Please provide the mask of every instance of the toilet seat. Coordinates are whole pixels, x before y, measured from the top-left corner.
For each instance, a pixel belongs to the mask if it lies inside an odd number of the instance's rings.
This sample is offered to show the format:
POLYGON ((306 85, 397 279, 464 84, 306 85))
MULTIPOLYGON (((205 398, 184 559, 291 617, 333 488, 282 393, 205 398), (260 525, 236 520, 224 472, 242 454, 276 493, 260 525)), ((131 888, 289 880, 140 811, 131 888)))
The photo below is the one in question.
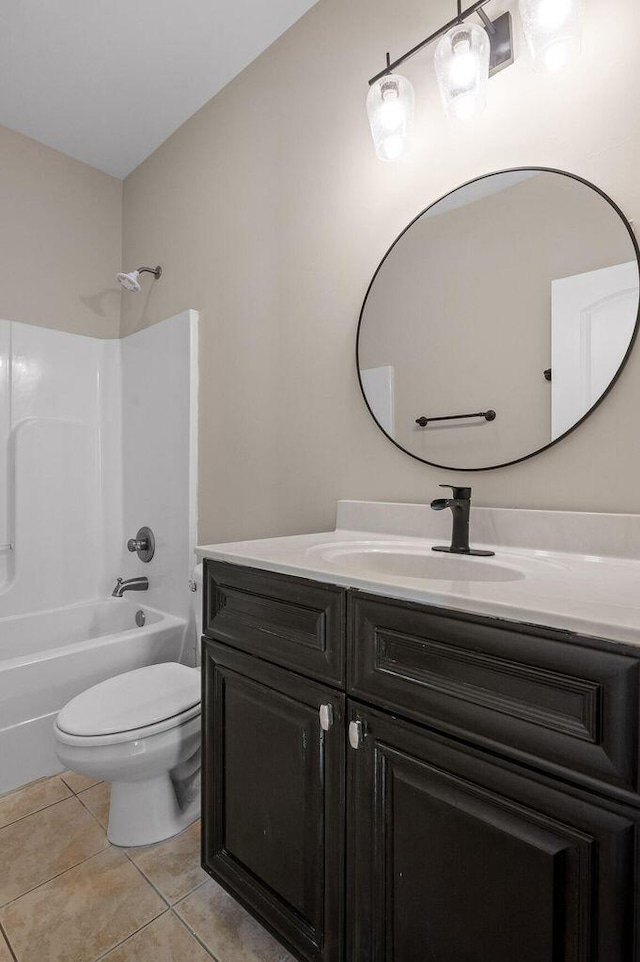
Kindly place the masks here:
POLYGON ((164 663, 144 667, 113 677, 90 688, 70 701, 59 714, 56 723, 57 737, 67 745, 104 745, 124 743, 148 737, 184 724, 200 714, 200 694, 201 676, 197 670, 175 663, 164 663))
POLYGON ((87 747, 98 746, 121 745, 150 738, 161 733, 184 726, 193 719, 199 720, 200 714, 200 705, 198 704, 187 711, 158 723, 136 729, 104 735, 77 735, 67 733, 55 723, 55 733, 58 741, 69 746, 80 746, 87 747))

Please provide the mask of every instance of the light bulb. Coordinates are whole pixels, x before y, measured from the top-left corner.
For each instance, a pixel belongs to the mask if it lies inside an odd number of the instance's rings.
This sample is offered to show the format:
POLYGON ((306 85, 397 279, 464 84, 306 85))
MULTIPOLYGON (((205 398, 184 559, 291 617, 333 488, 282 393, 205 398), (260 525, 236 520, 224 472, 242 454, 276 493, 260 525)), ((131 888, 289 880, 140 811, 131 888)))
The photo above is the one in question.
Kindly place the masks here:
POLYGON ((467 120, 485 108, 489 73, 490 43, 487 32, 477 24, 458 24, 442 37, 436 49, 434 62, 441 95, 448 116, 461 120, 467 120))
POLYGON ((471 46, 468 39, 464 38, 453 46, 453 56, 450 62, 450 75, 452 83, 458 87, 468 87, 473 85, 476 79, 478 68, 477 59, 471 51, 471 46))
POLYGON ((450 109, 458 120, 466 121, 472 118, 476 112, 476 104, 475 99, 472 94, 464 94, 456 97, 452 104, 450 109))
POLYGON ((403 136, 391 134, 384 139, 383 144, 383 149, 386 160, 393 161, 397 159, 403 154, 405 145, 403 136))
POLYGON ((535 67, 552 72, 558 72, 580 52, 585 0, 519 0, 519 8, 525 36, 535 67))
POLYGON ((540 0, 537 12, 537 17, 540 27, 545 30, 555 30, 559 28, 566 19, 571 9, 571 0, 540 0))
POLYGON ((568 45, 564 40, 560 40, 546 48, 542 56, 543 61, 546 68, 549 72, 558 72, 563 69, 569 60, 570 54, 568 45))
POLYGON ((394 74, 387 74, 370 87, 367 99, 367 110, 372 137, 378 157, 384 161, 395 161, 404 153, 413 123, 415 97, 412 85, 404 77, 394 74))
POLYGON ((404 110, 398 98, 398 94, 397 90, 387 90, 383 96, 383 101, 380 107, 379 118, 381 126, 387 131, 394 131, 402 125, 404 120, 404 110))

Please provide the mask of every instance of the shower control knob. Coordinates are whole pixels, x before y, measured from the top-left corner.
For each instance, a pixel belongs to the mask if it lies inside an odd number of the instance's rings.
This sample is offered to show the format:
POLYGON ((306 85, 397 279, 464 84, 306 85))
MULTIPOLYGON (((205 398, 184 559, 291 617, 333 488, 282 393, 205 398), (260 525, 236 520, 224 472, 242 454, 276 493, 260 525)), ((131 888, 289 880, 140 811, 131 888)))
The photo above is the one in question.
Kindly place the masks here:
POLYGON ((146 526, 140 528, 135 537, 128 540, 127 547, 129 551, 137 553, 139 559, 143 562, 147 563, 151 561, 155 552, 155 539, 152 530, 146 526))

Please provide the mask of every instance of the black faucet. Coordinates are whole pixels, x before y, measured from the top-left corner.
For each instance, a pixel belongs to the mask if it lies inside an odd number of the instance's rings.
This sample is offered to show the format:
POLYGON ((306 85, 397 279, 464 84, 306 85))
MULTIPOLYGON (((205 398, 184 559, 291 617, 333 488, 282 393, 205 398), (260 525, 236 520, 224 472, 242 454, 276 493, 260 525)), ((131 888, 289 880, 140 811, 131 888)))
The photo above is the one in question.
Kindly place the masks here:
POLYGON ((450 546, 435 546, 433 550, 447 553, 488 557, 493 556, 495 552, 483 550, 471 549, 469 543, 470 514, 472 489, 468 487, 458 487, 450 485, 440 485, 440 487, 452 489, 453 497, 437 499, 431 502, 431 509, 438 511, 451 508, 453 516, 453 523, 452 540, 450 546))

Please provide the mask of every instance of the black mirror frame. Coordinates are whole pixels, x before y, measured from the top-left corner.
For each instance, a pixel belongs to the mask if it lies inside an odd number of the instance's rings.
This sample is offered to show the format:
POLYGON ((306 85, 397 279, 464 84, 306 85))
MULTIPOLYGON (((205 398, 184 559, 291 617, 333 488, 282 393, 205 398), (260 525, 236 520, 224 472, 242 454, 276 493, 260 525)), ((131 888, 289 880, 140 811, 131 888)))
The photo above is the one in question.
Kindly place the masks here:
POLYGON ((462 472, 477 472, 495 470, 524 462, 554 447, 570 435, 586 421, 602 403, 609 394, 621 375, 628 361, 635 344, 640 326, 640 301, 634 329, 628 348, 616 373, 605 390, 593 406, 569 429, 562 435, 540 448, 524 456, 511 461, 489 466, 464 468, 444 465, 429 461, 409 451, 390 436, 378 422, 368 402, 362 382, 359 357, 361 328, 368 299, 377 277, 390 254, 402 238, 424 214, 439 203, 459 190, 485 179, 503 174, 531 171, 556 174, 570 178, 593 190, 603 198, 619 216, 625 227, 631 240, 640 274, 640 248, 631 223, 617 204, 603 190, 584 178, 560 169, 537 166, 526 166, 494 171, 469 180, 443 195, 419 213, 399 234, 388 249, 379 264, 368 286, 358 320, 356 339, 356 369, 360 388, 367 410, 380 430, 394 446, 417 461, 443 470, 462 472))

